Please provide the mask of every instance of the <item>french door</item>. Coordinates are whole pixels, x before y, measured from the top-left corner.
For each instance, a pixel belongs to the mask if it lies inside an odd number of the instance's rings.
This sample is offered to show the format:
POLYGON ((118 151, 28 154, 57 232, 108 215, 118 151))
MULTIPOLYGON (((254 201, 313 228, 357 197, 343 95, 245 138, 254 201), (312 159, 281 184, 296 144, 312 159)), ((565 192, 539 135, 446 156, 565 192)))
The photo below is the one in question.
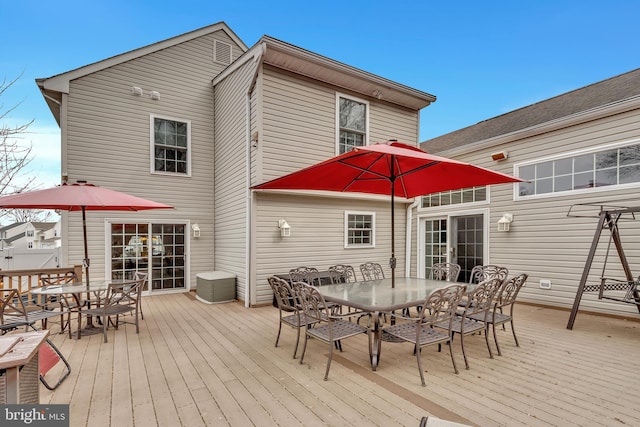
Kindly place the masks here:
POLYGON ((131 223, 112 223, 110 228, 111 234, 111 279, 131 279, 136 271, 149 273, 148 287, 145 291, 179 290, 186 288, 186 249, 185 245, 187 228, 185 224, 131 223))
POLYGON ((483 265, 485 260, 487 247, 486 242, 487 237, 484 213, 452 215, 436 218, 427 218, 422 221, 422 263, 418 263, 418 267, 423 273, 425 277, 429 277, 430 268, 434 264, 444 262, 458 263, 461 267, 461 271, 458 280, 462 282, 468 282, 472 268, 477 265, 483 265))

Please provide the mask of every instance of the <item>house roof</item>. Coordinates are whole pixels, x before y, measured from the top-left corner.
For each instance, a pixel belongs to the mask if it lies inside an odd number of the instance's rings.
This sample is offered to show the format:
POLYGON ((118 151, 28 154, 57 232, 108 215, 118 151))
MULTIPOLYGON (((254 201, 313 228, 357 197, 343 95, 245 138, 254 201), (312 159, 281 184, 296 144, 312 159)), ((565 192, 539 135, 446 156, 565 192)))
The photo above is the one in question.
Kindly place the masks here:
POLYGON ((31 222, 35 229, 39 230, 42 232, 46 231, 50 229, 54 228, 57 223, 55 222, 31 222))
POLYGON ((17 222, 15 223, 0 227, 0 231, 6 231, 18 226, 25 224, 25 222, 17 222))
POLYGON ((260 59, 264 64, 268 64, 281 69, 357 93, 369 98, 374 97, 380 100, 415 110, 419 110, 436 101, 436 97, 430 94, 373 74, 282 41, 269 36, 264 35, 255 45, 233 64, 225 70, 213 80, 214 86, 232 73, 243 64, 250 60, 260 59))
POLYGON ((431 152, 438 152, 475 143, 535 126, 575 114, 590 110, 640 95, 640 68, 530 105, 478 123, 474 125, 425 141, 420 144, 422 149, 431 152))
POLYGON ((35 80, 56 120, 60 123, 60 111, 61 93, 69 93, 69 87, 70 81, 125 62, 180 44, 205 35, 219 31, 223 31, 236 43, 245 51, 249 48, 244 43, 223 21, 218 23, 205 27, 133 50, 63 73, 46 78, 39 78, 35 80))

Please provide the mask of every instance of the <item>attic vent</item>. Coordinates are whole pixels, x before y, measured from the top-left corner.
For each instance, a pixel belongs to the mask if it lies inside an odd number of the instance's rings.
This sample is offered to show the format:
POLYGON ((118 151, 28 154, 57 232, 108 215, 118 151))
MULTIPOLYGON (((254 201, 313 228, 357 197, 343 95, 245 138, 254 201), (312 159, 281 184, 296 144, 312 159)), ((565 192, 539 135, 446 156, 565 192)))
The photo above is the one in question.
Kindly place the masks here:
POLYGON ((231 44, 225 43, 214 39, 213 58, 214 62, 220 63, 226 65, 231 64, 232 58, 232 48, 231 44))

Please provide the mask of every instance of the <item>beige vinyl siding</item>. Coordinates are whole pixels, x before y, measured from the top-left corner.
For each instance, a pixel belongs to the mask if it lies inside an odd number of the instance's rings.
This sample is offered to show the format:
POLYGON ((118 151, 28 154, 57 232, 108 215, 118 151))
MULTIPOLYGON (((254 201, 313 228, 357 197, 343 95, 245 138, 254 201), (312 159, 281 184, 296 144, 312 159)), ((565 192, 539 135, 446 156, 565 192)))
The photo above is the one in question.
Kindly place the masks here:
POLYGON ((239 299, 246 300, 246 286, 247 214, 247 189, 249 185, 246 181, 247 137, 247 96, 256 65, 252 62, 248 62, 219 83, 215 88, 216 123, 215 150, 215 168, 216 172, 214 192, 215 196, 215 269, 236 274, 237 295, 239 299))
MULTIPOLYGON (((272 294, 267 282, 268 276, 276 274, 287 274, 290 269, 303 265, 310 266, 323 270, 334 264, 352 264, 361 280, 359 264, 369 261, 378 262, 382 265, 386 275, 390 278, 389 259, 391 252, 391 234, 390 201, 379 199, 358 199, 354 197, 320 197, 308 195, 295 196, 263 192, 259 192, 257 196, 256 234, 255 243, 259 257, 256 269, 257 304, 272 302, 272 294), (375 213, 375 248, 344 248, 344 215, 345 211, 359 211, 375 213), (285 219, 291 227, 291 237, 281 237, 277 224, 278 219, 285 219)), ((396 204, 396 256, 398 260, 397 274, 402 277, 404 270, 405 250, 404 246, 405 218, 403 204, 396 204)))
POLYGON ((418 113, 414 111, 397 108, 381 102, 372 102, 370 105, 370 144, 378 143, 387 141, 391 139, 395 139, 403 143, 411 145, 415 145, 418 140, 418 113))
MULTIPOLYGON (((71 82, 69 95, 66 138, 63 142, 63 152, 67 152, 66 167, 70 183, 82 179, 100 185, 175 206, 174 210, 149 211, 144 213, 92 212, 88 215, 88 227, 92 273, 96 275, 105 271, 105 233, 104 218, 115 218, 137 222, 149 220, 198 222, 202 231, 202 237, 190 241, 190 284, 195 287, 195 274, 213 269, 213 119, 211 81, 224 67, 213 62, 213 40, 217 37, 230 41, 224 32, 220 31, 85 76, 71 82), (150 174, 150 115, 157 115, 191 122, 191 176, 150 174), (144 96, 132 96, 132 86, 142 87, 144 96), (160 92, 160 100, 150 100, 149 94, 151 90, 160 92)), ((82 258, 80 221, 73 220, 69 224, 68 233, 69 252, 67 258, 70 263, 79 262, 82 258)))
MULTIPOLYGON (((258 175, 259 182, 263 182, 321 161, 336 155, 336 92, 361 98, 361 94, 350 94, 328 86, 288 73, 280 73, 271 67, 265 66, 263 83, 264 103, 264 121, 263 125, 264 139, 261 150, 262 162, 262 175, 258 175)), ((383 142, 392 138, 410 144, 417 144, 417 112, 412 111, 369 99, 370 114, 369 119, 369 143, 383 142)))
POLYGON ((317 85, 288 74, 278 73, 272 68, 265 66, 263 77, 263 139, 260 152, 262 164, 262 168, 258 175, 259 183, 278 177, 335 155, 335 92, 329 88, 317 85))
MULTIPOLYGON (((638 206, 638 188, 621 190, 598 191, 549 197, 536 197, 514 200, 513 185, 491 186, 490 243, 490 263, 508 266, 511 273, 525 272, 530 274, 526 287, 521 291, 520 298, 525 301, 569 308, 572 306, 597 224, 597 218, 580 218, 566 217, 571 204, 594 202, 625 206, 638 206), (497 232, 497 222, 505 211, 515 214, 510 232, 497 232), (538 288, 540 279, 550 279, 553 288, 548 290, 538 288)), ((508 143, 461 156, 455 158, 510 174, 514 173, 513 164, 567 153, 582 149, 640 138, 640 113, 636 110, 548 133, 508 143), (508 150, 509 158, 506 162, 495 163, 490 160, 490 152, 508 150)), ((637 277, 640 272, 640 223, 636 221, 619 222, 624 248, 632 271, 637 277)), ((637 315, 637 307, 598 299, 596 294, 583 294, 580 310, 637 315)), ((609 237, 608 231, 604 230, 587 284, 598 285, 609 237)), ((610 277, 624 278, 616 252, 612 246, 606 273, 610 277)), ((596 216, 599 208, 593 207, 591 211, 596 216)))

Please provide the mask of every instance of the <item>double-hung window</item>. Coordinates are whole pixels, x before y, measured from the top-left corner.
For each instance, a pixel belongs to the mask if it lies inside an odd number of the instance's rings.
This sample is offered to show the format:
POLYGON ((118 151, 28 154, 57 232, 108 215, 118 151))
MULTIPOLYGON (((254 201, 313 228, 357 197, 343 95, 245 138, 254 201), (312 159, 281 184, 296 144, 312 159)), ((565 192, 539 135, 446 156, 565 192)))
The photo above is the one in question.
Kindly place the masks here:
POLYGON ((163 173, 183 175, 190 175, 190 163, 191 125, 189 121, 153 116, 151 117, 152 173, 163 173))
POLYGON ((367 145, 368 137, 368 102, 339 95, 337 96, 338 126, 338 154, 346 153, 355 147, 367 145))
POLYGON ((345 248, 360 247, 375 247, 375 213, 371 212, 363 212, 345 211, 345 248))

